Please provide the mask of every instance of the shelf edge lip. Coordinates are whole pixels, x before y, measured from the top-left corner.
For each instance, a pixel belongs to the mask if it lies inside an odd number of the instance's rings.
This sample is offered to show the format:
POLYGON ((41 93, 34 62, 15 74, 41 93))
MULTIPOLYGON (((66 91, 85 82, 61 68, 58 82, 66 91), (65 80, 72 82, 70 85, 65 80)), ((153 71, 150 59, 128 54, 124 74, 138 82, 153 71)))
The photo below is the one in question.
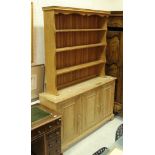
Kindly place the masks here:
POLYGON ((39 94, 40 97, 44 97, 49 101, 53 102, 55 104, 59 104, 59 103, 67 100, 68 99, 81 94, 88 91, 92 89, 94 89, 101 86, 114 81, 117 79, 114 77, 105 75, 104 77, 96 77, 92 79, 85 81, 82 82, 68 87, 66 88, 64 88, 58 91, 61 94, 58 96, 56 96, 49 93, 45 92, 39 94), (82 89, 84 88, 80 88, 81 91, 77 91, 73 93, 69 93, 71 94, 67 96, 65 95, 64 97, 64 91, 66 92, 67 89, 68 91, 76 87, 76 88, 80 86, 82 84, 87 83, 89 82, 90 84, 90 80, 91 82, 90 86, 85 89, 86 88, 82 89), (99 82, 91 83, 93 82, 91 81, 95 79, 103 79, 101 84, 99 85, 95 84, 99 82))
POLYGON ((106 43, 96 43, 98 44, 93 44, 83 45, 75 46, 60 48, 56 48, 56 52, 70 51, 73 50, 86 48, 90 48, 102 46, 106 46, 108 44, 106 43))
POLYGON ((85 32, 90 31, 107 31, 107 27, 106 29, 56 29, 55 32, 81 32, 79 31, 83 32, 81 31, 87 31, 85 32))
POLYGON ((82 64, 70 67, 67 67, 62 69, 58 69, 56 72, 57 75, 60 75, 71 72, 82 69, 94 66, 102 64, 105 64, 106 62, 102 60, 97 60, 99 61, 94 61, 87 63, 82 64), (68 71, 63 71, 63 70, 67 70, 68 71), (81 68, 79 67, 82 66, 81 68), (75 68, 76 67, 78 68, 75 68))
POLYGON ((89 13, 99 14, 104 15, 110 15, 111 13, 111 11, 95 10, 96 9, 92 10, 94 9, 82 8, 70 7, 56 6, 46 6, 42 7, 42 10, 45 11, 51 11, 49 10, 57 11, 61 11, 59 12, 64 11, 73 12, 77 13, 75 12, 79 13, 78 12, 86 13, 90 14, 89 13))

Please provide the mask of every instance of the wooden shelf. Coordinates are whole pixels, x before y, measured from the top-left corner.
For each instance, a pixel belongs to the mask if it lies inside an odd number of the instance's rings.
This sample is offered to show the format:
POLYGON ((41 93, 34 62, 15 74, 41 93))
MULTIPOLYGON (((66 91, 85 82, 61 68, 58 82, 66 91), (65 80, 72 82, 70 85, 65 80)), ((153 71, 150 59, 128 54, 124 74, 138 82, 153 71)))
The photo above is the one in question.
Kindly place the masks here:
POLYGON ((89 31, 106 31, 108 29, 104 28, 106 29, 63 29, 55 30, 55 32, 76 32, 89 31))
POLYGON ((73 71, 82 69, 97 65, 105 63, 103 60, 97 60, 99 61, 95 61, 83 64, 75 66, 65 68, 61 69, 60 69, 56 71, 57 75, 62 75, 60 74, 68 73, 73 71))
POLYGON ((87 80, 96 76, 100 76, 105 77, 106 50, 107 40, 106 42, 107 27, 108 17, 111 12, 103 11, 91 10, 74 8, 58 7, 43 7, 44 12, 44 16, 45 50, 45 59, 46 57, 45 65, 46 69, 45 73, 46 77, 46 86, 45 91, 54 95, 58 95, 58 90, 80 82, 87 80))
POLYGON ((58 48, 57 47, 56 52, 60 52, 72 50, 81 49, 86 48, 97 47, 102 46, 106 46, 106 43, 99 43, 95 44, 90 44, 86 45, 74 46, 70 47, 58 48))
POLYGON ((87 80, 91 79, 92 78, 97 77, 97 74, 93 74, 95 75, 91 75, 84 77, 81 78, 67 83, 61 84, 63 85, 58 86, 58 89, 60 89, 64 88, 68 86, 70 86, 77 83, 87 80))

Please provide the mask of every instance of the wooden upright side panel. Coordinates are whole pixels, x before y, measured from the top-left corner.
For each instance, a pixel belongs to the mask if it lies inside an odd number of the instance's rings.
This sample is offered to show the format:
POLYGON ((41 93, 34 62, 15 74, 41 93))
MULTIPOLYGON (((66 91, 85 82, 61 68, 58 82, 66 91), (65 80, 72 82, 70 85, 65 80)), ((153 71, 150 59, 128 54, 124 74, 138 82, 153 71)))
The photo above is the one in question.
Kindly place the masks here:
MULTIPOLYGON (((106 61, 106 52, 105 54, 106 50, 106 46, 105 45, 102 49, 101 58, 100 59, 104 61, 105 63, 106 61)), ((106 35, 107 31, 105 30, 104 32, 100 34, 101 36, 101 42, 102 44, 106 44, 106 35)), ((105 28, 106 27, 107 29, 107 17, 105 16, 106 17, 102 17, 102 22, 101 20, 102 26, 101 24, 102 27, 100 28, 105 28)), ((105 76, 105 68, 102 66, 100 66, 100 76, 103 77, 105 76)))
POLYGON ((46 86, 45 91, 52 94, 57 95, 56 80, 56 63, 55 52, 56 48, 55 41, 55 24, 54 15, 54 11, 44 11, 44 28, 45 50, 45 66, 46 82, 46 86))

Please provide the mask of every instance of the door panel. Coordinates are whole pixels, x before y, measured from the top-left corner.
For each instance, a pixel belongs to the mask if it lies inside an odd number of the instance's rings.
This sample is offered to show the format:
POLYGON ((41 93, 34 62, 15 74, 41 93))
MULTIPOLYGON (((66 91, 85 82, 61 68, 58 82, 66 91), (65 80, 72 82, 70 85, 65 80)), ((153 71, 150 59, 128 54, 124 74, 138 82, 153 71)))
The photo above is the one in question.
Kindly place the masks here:
POLYGON ((66 103, 62 104, 61 110, 62 112, 62 142, 67 141, 73 138, 74 138, 74 137, 76 134, 76 120, 75 113, 76 107, 76 103, 74 99, 70 99, 72 100, 68 100, 66 103))
POLYGON ((61 109, 62 117, 62 143, 67 142, 73 139, 79 134, 81 133, 82 127, 82 112, 81 107, 82 109, 81 102, 81 97, 79 96, 77 96, 72 99, 67 100, 67 101, 62 103, 60 109, 61 109))
POLYGON ((104 85, 101 89, 100 97, 101 111, 100 116, 101 114, 101 119, 102 119, 113 113, 114 96, 114 84, 110 83, 112 84, 109 84, 105 86, 104 85))
POLYGON ((96 110, 95 110, 97 102, 97 89, 93 90, 92 90, 88 92, 83 95, 82 96, 83 111, 84 119, 83 123, 84 121, 83 127, 84 125, 84 129, 88 129, 89 128, 94 124, 95 124, 96 118, 96 110))

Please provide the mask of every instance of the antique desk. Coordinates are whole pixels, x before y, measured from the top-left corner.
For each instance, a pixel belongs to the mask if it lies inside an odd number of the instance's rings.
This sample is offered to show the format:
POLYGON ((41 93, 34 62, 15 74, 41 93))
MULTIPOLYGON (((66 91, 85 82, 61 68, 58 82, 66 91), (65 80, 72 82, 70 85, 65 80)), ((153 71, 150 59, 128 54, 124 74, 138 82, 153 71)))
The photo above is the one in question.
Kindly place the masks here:
POLYGON ((61 153, 61 117, 55 111, 51 110, 50 110, 39 104, 36 104, 31 107, 31 148, 31 155, 60 155, 61 153))

